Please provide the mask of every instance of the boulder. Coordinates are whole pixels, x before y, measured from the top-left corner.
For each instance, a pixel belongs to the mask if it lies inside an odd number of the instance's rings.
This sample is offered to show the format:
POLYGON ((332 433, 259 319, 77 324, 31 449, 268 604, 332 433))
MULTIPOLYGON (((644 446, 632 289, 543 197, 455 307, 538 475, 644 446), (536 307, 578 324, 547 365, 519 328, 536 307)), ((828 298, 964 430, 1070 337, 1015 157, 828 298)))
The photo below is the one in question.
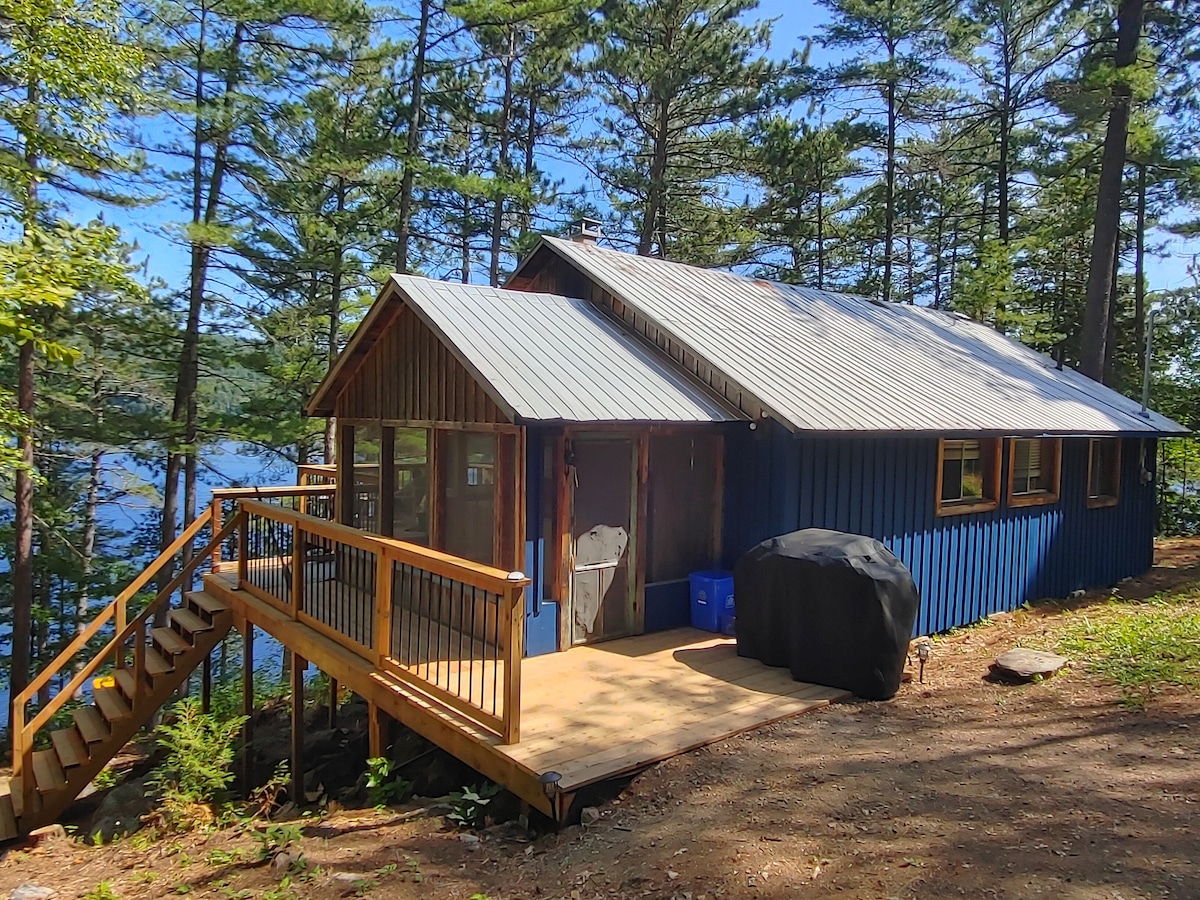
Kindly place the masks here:
POLYGON ((89 826, 87 838, 94 841, 97 834, 101 842, 109 843, 116 837, 134 833, 142 827, 142 818, 154 809, 154 800, 146 795, 146 787, 143 778, 128 781, 114 788, 104 797, 89 826))

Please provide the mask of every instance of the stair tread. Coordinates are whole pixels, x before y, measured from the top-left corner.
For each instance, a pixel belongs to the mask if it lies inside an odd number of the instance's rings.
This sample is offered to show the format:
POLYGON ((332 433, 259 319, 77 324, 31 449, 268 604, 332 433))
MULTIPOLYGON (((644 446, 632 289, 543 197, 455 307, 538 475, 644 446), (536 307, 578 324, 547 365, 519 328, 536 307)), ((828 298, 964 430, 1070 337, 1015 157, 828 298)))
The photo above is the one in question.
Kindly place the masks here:
POLYGON ((217 598, 203 591, 192 591, 185 594, 186 600, 211 615, 216 615, 223 612, 227 612, 229 608, 226 604, 217 598))
POLYGON ((109 736, 109 730, 103 717, 94 706, 77 708, 72 714, 74 721, 85 743, 90 744, 104 742, 109 736))
POLYGON ((148 673, 153 676, 159 676, 168 674, 174 671, 174 667, 173 662, 166 660, 154 646, 147 648, 145 659, 145 666, 148 673))
POLYGON ((78 731, 72 727, 51 732, 51 741, 61 766, 65 769, 80 766, 87 762, 89 758, 89 753, 78 731))
POLYGON ((137 681, 136 677, 131 669, 126 667, 117 669, 114 676, 117 685, 128 702, 132 701, 136 694, 136 687, 137 681))
POLYGON ((17 837, 19 832, 15 807, 9 794, 0 794, 0 841, 6 841, 17 837))
POLYGON ((54 750, 41 750, 33 753, 33 767, 35 780, 38 791, 42 793, 49 793, 66 788, 66 780, 58 758, 54 750))
POLYGON ((131 711, 123 696, 116 688, 99 688, 94 691, 95 702, 106 721, 111 722, 131 716, 131 711))
POLYGON ((152 637, 164 650, 171 654, 176 655, 184 653, 193 648, 184 638, 172 629, 164 627, 152 628, 152 637))
POLYGON ((13 807, 14 815, 19 819, 23 814, 23 808, 24 804, 22 790, 22 776, 14 776, 9 779, 9 784, 10 800, 13 807))
POLYGON ((213 624, 205 621, 194 613, 185 609, 175 608, 170 611, 171 624, 175 624, 185 631, 192 634, 212 630, 213 624))

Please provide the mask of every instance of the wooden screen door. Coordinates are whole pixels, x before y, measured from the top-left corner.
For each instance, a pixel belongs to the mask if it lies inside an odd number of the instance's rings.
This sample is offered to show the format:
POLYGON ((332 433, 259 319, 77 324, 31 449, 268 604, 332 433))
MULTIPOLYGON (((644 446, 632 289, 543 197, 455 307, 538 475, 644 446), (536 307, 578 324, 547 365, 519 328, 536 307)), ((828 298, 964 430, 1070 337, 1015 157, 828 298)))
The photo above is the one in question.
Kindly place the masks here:
POLYGON ((572 555, 571 602, 572 643, 576 644, 628 635, 633 631, 633 579, 630 561, 636 545, 633 524, 636 459, 635 442, 629 438, 601 437, 578 437, 573 441, 574 459, 571 545, 572 555))

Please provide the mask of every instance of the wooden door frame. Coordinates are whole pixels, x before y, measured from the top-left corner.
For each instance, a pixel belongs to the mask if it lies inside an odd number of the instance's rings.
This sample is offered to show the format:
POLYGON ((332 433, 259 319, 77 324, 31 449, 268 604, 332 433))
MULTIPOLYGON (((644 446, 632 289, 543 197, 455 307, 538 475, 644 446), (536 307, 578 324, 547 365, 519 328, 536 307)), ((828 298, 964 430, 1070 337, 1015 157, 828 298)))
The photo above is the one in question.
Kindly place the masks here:
POLYGON ((561 585, 559 608, 559 650, 573 648, 574 618, 573 612, 574 532, 575 497, 573 470, 566 462, 569 453, 576 441, 627 441, 630 445, 630 526, 633 530, 626 552, 631 556, 627 563, 628 594, 626 602, 626 616, 630 626, 628 633, 614 636, 610 639, 634 636, 644 632, 644 585, 645 521, 647 498, 645 475, 648 452, 648 435, 644 429, 615 428, 567 427, 559 436, 556 469, 561 469, 556 514, 560 544, 558 574, 561 585))

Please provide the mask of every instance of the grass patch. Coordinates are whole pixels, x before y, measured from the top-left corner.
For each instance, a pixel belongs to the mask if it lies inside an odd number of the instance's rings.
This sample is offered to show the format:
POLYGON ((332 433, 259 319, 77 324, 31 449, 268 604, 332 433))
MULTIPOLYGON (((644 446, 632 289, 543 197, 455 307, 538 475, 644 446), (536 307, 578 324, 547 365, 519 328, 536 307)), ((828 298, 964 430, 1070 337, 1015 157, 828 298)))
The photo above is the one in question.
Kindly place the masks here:
POLYGON ((1067 628, 1059 642, 1059 651, 1082 661, 1087 670, 1112 680, 1123 690, 1122 704, 1141 708, 1159 688, 1170 685, 1195 690, 1200 689, 1200 594, 1190 594, 1160 597, 1137 603, 1115 600, 1076 615, 1077 621, 1067 628))

